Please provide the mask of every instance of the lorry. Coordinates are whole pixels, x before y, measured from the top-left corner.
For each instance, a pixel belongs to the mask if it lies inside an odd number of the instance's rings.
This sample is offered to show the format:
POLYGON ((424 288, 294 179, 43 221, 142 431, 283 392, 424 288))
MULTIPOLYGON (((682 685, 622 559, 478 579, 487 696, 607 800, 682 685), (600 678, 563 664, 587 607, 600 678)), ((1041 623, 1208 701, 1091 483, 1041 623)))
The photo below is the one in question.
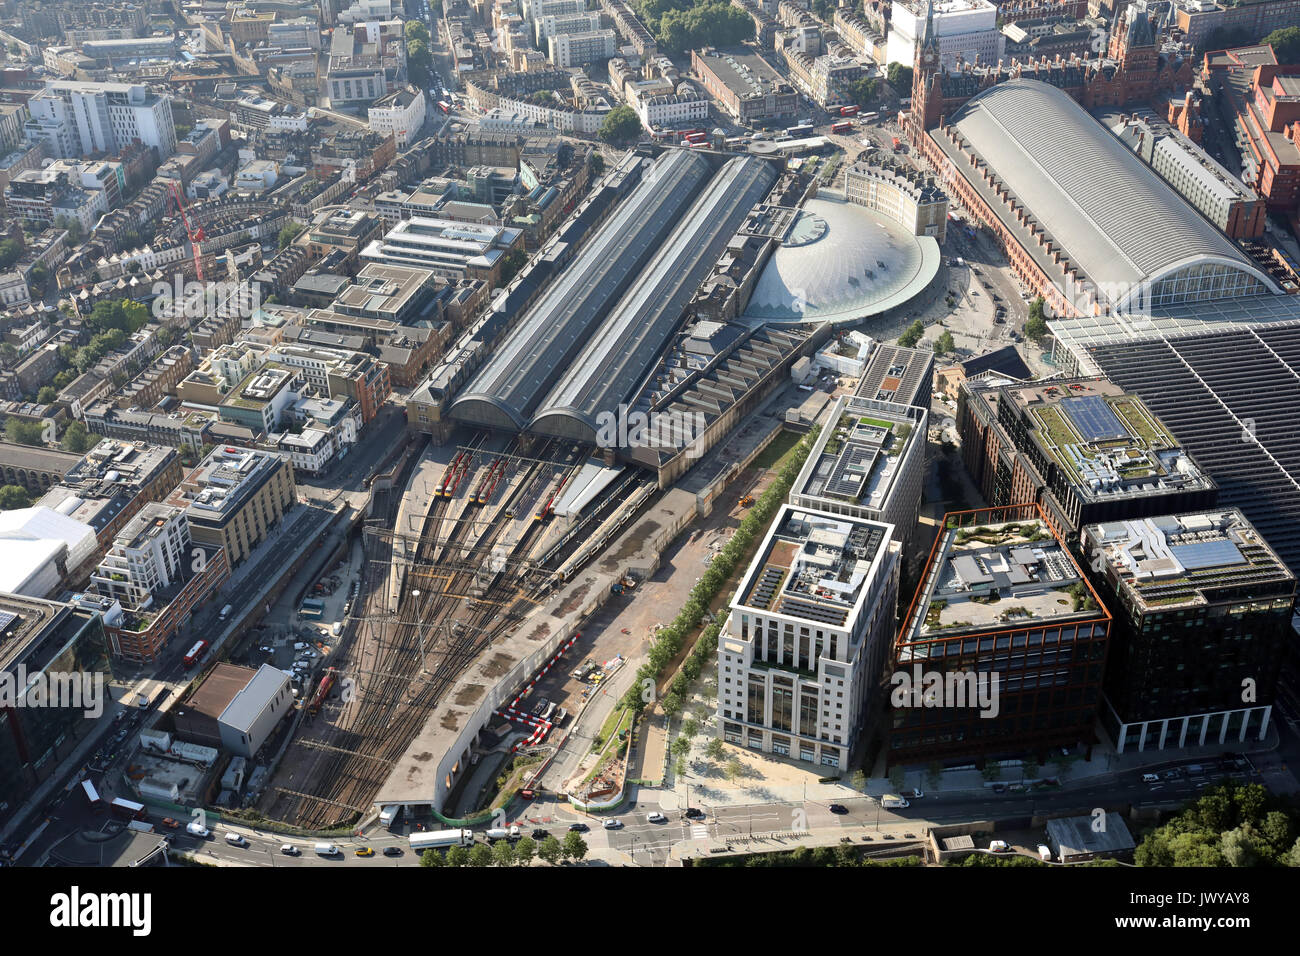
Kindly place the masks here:
POLYGON ((472 846, 474 842, 473 831, 469 829, 448 829, 450 830, 430 831, 410 834, 408 839, 411 850, 417 853, 427 849, 455 846, 467 847, 472 846))
POLYGON ((402 809, 400 805, 390 805, 382 808, 379 818, 379 823, 387 829, 391 829, 402 809))
POLYGON ((887 794, 881 797, 881 806, 885 808, 906 808, 910 806, 909 801, 900 796, 892 794, 887 794))
POLYGON ((503 839, 515 840, 521 836, 521 831, 519 825, 513 825, 508 828, 498 827, 488 829, 485 833, 485 837, 492 842, 503 839))

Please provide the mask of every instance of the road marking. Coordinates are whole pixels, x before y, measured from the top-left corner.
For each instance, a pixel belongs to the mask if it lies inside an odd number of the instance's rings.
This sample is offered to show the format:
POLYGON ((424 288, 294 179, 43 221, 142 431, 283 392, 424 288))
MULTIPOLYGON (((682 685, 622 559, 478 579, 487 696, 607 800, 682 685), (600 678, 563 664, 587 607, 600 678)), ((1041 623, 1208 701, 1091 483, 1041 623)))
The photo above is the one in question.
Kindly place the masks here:
POLYGON ((700 824, 695 824, 691 826, 691 833, 692 839, 708 839, 708 830, 706 825, 700 824))

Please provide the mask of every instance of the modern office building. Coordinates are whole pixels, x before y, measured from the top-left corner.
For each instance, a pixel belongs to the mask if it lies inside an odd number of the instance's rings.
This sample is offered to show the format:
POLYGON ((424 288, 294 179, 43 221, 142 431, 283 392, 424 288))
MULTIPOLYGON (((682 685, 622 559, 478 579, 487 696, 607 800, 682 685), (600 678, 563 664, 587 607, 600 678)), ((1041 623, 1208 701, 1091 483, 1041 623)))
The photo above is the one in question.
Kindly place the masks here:
POLYGON ((705 89, 738 121, 746 125, 774 120, 794 119, 799 107, 799 94, 770 64, 755 52, 743 49, 721 51, 706 48, 691 51, 691 69, 705 89))
POLYGON ((878 342, 869 357, 866 368, 855 390, 855 395, 868 399, 919 406, 928 410, 934 388, 934 352, 930 349, 917 349, 878 342))
POLYGON ((1268 729, 1279 676, 1293 633, 1290 627, 1297 580, 1238 509, 1225 509, 1088 525, 1083 532, 1083 547, 1103 599, 1112 605, 1116 619, 1107 666, 1102 721, 1119 753, 1263 739, 1268 729))
POLYGON ((618 52, 618 34, 613 29, 598 29, 572 33, 561 33, 552 35, 547 39, 548 57, 557 68, 566 69, 608 59, 618 52))
POLYGON ((919 511, 925 470, 928 411, 924 408, 846 395, 837 400, 792 487, 788 501, 796 507, 894 525, 899 540, 909 537, 919 511))
POLYGON ((231 568, 242 562, 296 502, 295 484, 291 462, 273 453, 221 445, 213 450, 196 469, 187 474, 167 503, 184 508, 194 542, 224 547, 231 568))
POLYGON ((439 275, 454 279, 477 278, 496 286, 501 276, 501 260, 512 251, 523 249, 523 232, 519 228, 467 223, 417 216, 395 223, 382 239, 371 240, 361 251, 360 259, 364 262, 411 266, 430 270, 439 275))
POLYGON ((783 504, 732 600, 730 616, 718 643, 718 719, 722 737, 729 742, 823 766, 847 768, 862 729, 863 715, 875 707, 880 674, 893 635, 901 550, 890 525, 801 509, 783 504))
POLYGON ((1104 378, 1054 379, 1041 383, 1005 384, 1005 379, 969 379, 959 392, 957 422, 965 464, 988 503, 996 506, 1038 502, 1055 531, 1075 547, 1082 526, 1100 521, 1143 517, 1208 507, 1217 500, 1218 489, 1213 479, 1202 469, 1140 397, 1104 378))
POLYGON ((1033 753, 1044 759, 1052 747, 1092 746, 1112 619, 1067 548, 1035 504, 947 514, 893 650, 888 763, 958 763, 1033 753))
POLYGON ((96 726, 108 704, 110 669, 101 615, 72 605, 0 592, 0 673, 17 674, 24 667, 29 684, 23 696, 31 706, 6 706, 0 709, 0 824, 22 810, 39 785, 55 773, 61 763, 96 726), (61 688, 82 694, 81 706, 70 706, 72 698, 63 699, 61 688), (97 714, 92 694, 97 696, 103 707, 97 714), (41 691, 44 701, 34 696, 41 691))

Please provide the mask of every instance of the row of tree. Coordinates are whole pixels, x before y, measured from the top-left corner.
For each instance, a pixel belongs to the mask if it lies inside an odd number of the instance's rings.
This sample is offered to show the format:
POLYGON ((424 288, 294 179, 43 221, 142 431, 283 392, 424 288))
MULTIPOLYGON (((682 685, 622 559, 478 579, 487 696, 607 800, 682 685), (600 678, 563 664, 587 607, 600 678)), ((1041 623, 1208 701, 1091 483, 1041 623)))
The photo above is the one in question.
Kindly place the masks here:
POLYGON ((660 46, 668 52, 681 53, 708 46, 730 47, 751 39, 753 35, 753 22, 746 12, 721 0, 642 0, 637 5, 637 11, 660 46))
POLYGON ((539 843, 530 837, 523 837, 513 844, 507 840, 499 840, 494 845, 476 844, 471 848, 454 846, 446 850, 445 854, 433 849, 427 850, 421 855, 421 867, 476 867, 529 865, 536 858, 555 866, 563 860, 580 860, 586 857, 589 848, 579 832, 569 831, 561 841, 549 835, 539 843))
POLYGON ((1300 818, 1295 801, 1275 796, 1258 784, 1238 785, 1228 782, 1207 792, 1188 808, 1145 836, 1135 851, 1135 862, 1140 866, 1162 867, 1175 866, 1248 867, 1300 866, 1300 818))

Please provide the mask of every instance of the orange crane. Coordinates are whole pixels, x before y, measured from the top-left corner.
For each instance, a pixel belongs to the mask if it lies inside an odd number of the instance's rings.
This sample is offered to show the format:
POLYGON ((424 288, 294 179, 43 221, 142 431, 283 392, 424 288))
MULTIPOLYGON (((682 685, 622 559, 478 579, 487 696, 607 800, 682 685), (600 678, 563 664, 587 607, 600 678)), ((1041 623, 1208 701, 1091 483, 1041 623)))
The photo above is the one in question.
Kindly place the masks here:
POLYGON ((202 226, 197 220, 192 224, 186 210, 184 200, 177 183, 169 180, 168 185, 169 193, 174 202, 181 217, 192 246, 193 258, 197 281, 204 281, 200 252, 200 244, 205 238, 202 226))

